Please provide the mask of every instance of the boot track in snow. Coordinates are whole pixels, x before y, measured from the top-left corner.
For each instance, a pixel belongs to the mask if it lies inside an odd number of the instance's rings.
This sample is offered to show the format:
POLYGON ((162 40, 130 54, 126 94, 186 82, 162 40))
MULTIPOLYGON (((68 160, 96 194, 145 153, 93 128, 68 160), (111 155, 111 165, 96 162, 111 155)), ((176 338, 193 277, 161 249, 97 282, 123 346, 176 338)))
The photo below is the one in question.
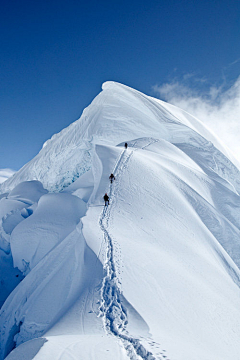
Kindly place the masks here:
POLYGON ((124 150, 117 161, 113 172, 117 179, 114 183, 110 184, 110 191, 109 195, 110 199, 110 205, 104 207, 103 211, 99 220, 99 224, 104 236, 104 240, 106 248, 106 256, 104 268, 104 276, 101 291, 101 296, 100 315, 103 319, 105 330, 110 334, 120 339, 128 355, 131 360, 141 359, 146 360, 153 360, 160 359, 162 358, 156 357, 141 344, 139 339, 132 337, 128 332, 126 328, 128 321, 127 312, 121 301, 121 297, 122 293, 120 289, 120 282, 117 275, 117 272, 114 260, 114 249, 113 240, 108 231, 108 224, 111 214, 111 206, 113 205, 118 194, 119 183, 122 175, 134 151, 124 150))

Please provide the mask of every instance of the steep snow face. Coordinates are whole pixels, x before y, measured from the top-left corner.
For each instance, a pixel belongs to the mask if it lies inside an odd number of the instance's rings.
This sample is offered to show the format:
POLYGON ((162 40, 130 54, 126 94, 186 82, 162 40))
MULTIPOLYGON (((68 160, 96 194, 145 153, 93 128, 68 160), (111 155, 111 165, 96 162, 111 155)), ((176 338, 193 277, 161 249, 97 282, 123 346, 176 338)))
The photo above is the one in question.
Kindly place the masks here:
MULTIPOLYGON (((229 153, 211 133, 195 118, 180 109, 148 96, 126 86, 113 82, 105 82, 103 86, 103 90, 83 112, 81 118, 46 142, 39 154, 12 177, 1 185, 0 192, 7 192, 20 182, 35 179, 41 181, 46 189, 50 191, 60 191, 73 182, 91 168, 92 158, 92 150, 95 144, 101 144, 116 145, 123 142, 142 137, 153 137, 162 138, 175 144, 190 143, 195 147, 204 148, 207 152, 209 147, 217 148, 216 153, 223 152, 229 159, 229 153)), ((234 175, 239 188, 239 173, 231 164, 234 175)), ((210 166, 218 172, 213 158, 210 166)), ((208 157, 212 156, 211 150, 208 157)), ((225 157, 225 162, 229 160, 225 157)))
POLYGON ((82 200, 75 196, 67 194, 48 194, 41 197, 36 210, 33 215, 17 226, 13 231, 11 235, 11 249, 14 261, 14 266, 21 270, 25 274, 29 272, 46 254, 76 228, 80 218, 86 213, 86 205, 82 200))
MULTIPOLYGON (((234 333, 240 318, 238 306, 239 290, 239 270, 223 249, 217 240, 226 242, 236 248, 235 257, 239 257, 239 221, 237 229, 223 214, 228 206, 225 196, 236 201, 230 212, 238 218, 239 209, 238 196, 217 181, 208 177, 204 172, 176 147, 164 141, 153 139, 142 139, 134 142, 136 147, 116 156, 111 152, 116 160, 116 167, 111 166, 112 159, 106 158, 107 148, 97 148, 97 152, 102 162, 104 175, 113 169, 117 180, 110 188, 110 207, 100 215, 99 225, 104 237, 106 249, 105 270, 107 274, 102 286, 102 310, 106 326, 113 334, 117 333, 124 343, 128 342, 138 347, 137 339, 144 339, 145 349, 156 358, 160 358, 166 348, 168 358, 185 359, 228 359, 230 346, 233 358, 238 356, 239 345, 234 333), (126 315, 122 303, 117 301, 121 292, 144 321, 140 322, 133 316, 128 325, 124 325, 126 315), (224 223, 224 235, 220 233, 218 224, 224 223), (152 338, 146 334, 146 323, 152 338), (122 328, 129 331, 128 337, 122 328), (219 193, 225 194, 219 199, 219 193)), ((99 213, 96 207, 91 207, 83 221, 84 238, 96 239, 100 238, 96 227, 90 227, 90 221, 98 218, 99 213)), ((100 182, 99 190, 92 200, 94 204, 100 204, 103 190, 107 190, 106 181, 103 174, 103 182, 100 182)), ((103 244, 94 242, 94 251, 98 253, 103 244)))
POLYGON ((206 128, 185 112, 119 84, 108 82, 103 85, 103 90, 85 111, 80 119, 47 142, 38 156, 1 186, 3 192, 11 192, 0 200, 1 222, 1 246, 12 277, 16 278, 11 260, 18 268, 21 279, 13 285, 0 313, 0 359, 14 360, 27 357, 42 360, 84 358, 88 359, 149 360, 186 360, 235 359, 239 358, 240 318, 239 300, 240 290, 240 242, 239 169, 229 159, 227 152, 206 128), (50 195, 39 181, 19 182, 35 178, 42 180, 47 188, 56 193, 50 195), (103 206, 103 195, 108 192, 110 205, 103 206), (108 179, 112 172, 116 176, 112 184, 108 179), (126 140, 129 148, 123 148, 126 140))
POLYGON ((0 305, 2 306, 7 297, 11 292, 23 278, 21 273, 18 268, 14 268, 13 265, 12 253, 10 243, 11 236, 14 228, 33 213, 37 203, 41 196, 47 193, 40 182, 36 181, 31 181, 27 182, 24 182, 16 186, 16 188, 7 195, 6 193, 0 200, 0 305))

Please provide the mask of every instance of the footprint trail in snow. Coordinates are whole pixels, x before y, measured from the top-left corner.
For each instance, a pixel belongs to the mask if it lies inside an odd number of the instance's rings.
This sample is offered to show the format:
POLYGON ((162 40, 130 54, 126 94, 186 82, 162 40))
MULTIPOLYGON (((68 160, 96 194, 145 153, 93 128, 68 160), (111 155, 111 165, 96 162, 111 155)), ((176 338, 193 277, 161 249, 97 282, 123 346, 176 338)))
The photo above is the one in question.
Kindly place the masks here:
POLYGON ((111 207, 113 206, 117 196, 121 177, 134 151, 124 150, 121 154, 117 162, 113 172, 117 180, 110 185, 110 191, 109 195, 110 199, 110 206, 105 206, 99 220, 99 224, 104 236, 104 240, 106 248, 106 256, 104 268, 105 275, 102 283, 101 296, 102 299, 100 309, 100 314, 103 318, 105 328, 108 333, 119 338, 121 341, 130 359, 133 360, 141 359, 146 360, 161 360, 163 357, 156 357, 141 344, 139 339, 133 337, 128 333, 127 328, 128 321, 127 312, 121 301, 121 295, 120 282, 117 275, 117 271, 114 259, 114 247, 113 240, 108 231, 108 224, 111 214, 111 207))

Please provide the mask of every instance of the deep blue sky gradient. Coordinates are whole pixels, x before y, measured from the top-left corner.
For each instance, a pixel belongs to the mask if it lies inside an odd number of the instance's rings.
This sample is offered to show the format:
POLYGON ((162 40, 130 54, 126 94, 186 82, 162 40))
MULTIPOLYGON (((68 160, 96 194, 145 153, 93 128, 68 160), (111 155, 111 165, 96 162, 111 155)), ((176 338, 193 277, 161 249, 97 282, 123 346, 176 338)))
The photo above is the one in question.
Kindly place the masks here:
POLYGON ((151 1, 131 0, 109 1, 33 0, 1 0, 0 19, 0 127, 1 134, 0 151, 0 168, 10 167, 17 170, 36 155, 45 141, 54 134, 78 118, 84 109, 101 90, 101 84, 108 80, 118 81, 154 96, 152 85, 164 83, 174 77, 194 72, 200 77, 206 77, 213 83, 218 83, 225 68, 229 85, 239 74, 239 63, 232 67, 228 65, 240 58, 240 1, 223 0, 213 1, 206 0, 188 1, 165 0, 151 1))

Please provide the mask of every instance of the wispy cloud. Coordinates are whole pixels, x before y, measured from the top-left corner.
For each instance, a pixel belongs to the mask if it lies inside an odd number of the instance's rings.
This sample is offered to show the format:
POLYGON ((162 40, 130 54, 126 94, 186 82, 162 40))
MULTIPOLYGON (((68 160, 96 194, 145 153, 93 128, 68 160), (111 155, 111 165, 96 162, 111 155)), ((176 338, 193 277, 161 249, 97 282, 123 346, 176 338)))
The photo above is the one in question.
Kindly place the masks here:
POLYGON ((15 171, 11 169, 0 169, 0 184, 5 181, 15 173, 15 171))
POLYGON ((240 58, 238 58, 238 59, 229 64, 229 68, 230 67, 240 62, 240 58))
MULTIPOLYGON (((206 88, 207 80, 203 79, 205 89, 203 90, 202 86, 197 86, 197 82, 202 81, 200 80, 190 74, 186 76, 180 81, 175 79, 174 81, 160 85, 155 85, 153 88, 160 98, 185 110, 199 119, 207 125, 232 151, 237 159, 240 160, 240 75, 237 80, 227 89, 224 80, 221 85, 210 85, 206 88)), ((234 63, 240 61, 238 58, 234 63)))

